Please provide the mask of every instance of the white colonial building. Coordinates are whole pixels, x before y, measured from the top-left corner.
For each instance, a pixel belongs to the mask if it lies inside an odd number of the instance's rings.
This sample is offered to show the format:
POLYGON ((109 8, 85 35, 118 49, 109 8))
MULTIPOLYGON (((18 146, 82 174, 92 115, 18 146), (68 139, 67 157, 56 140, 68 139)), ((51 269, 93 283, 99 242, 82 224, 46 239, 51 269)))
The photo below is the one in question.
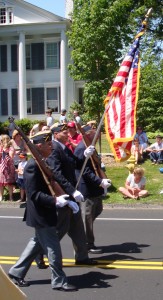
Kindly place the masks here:
MULTIPOLYGON (((82 100, 82 83, 73 81, 68 72, 67 66, 70 61, 70 50, 67 44, 66 32, 70 25, 70 20, 56 15, 31 4, 25 1, 19 0, 0 0, 0 122, 5 121, 9 116, 13 116, 17 119, 26 118, 40 120, 45 118, 45 110, 50 107, 54 109, 53 117, 58 120, 62 107, 68 110, 71 104, 74 100, 80 103, 82 100)), ((72 0, 67 0, 66 3, 67 12, 64 14, 68 17, 69 13, 72 8, 72 0)))

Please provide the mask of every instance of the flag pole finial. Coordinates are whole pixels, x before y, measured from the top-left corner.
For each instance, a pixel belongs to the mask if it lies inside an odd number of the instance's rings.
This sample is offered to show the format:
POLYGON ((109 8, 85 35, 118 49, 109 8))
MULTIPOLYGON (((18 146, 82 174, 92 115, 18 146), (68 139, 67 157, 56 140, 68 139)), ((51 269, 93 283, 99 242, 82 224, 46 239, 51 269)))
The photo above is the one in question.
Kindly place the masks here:
POLYGON ((147 18, 149 18, 153 10, 153 8, 150 8, 145 16, 147 18))

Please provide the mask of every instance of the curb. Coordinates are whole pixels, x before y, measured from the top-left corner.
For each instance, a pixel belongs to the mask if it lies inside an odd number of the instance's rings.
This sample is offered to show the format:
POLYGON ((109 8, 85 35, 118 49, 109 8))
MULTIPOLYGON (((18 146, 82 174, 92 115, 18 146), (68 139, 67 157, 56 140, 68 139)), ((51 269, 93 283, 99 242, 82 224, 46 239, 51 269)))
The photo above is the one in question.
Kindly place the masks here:
MULTIPOLYGON (((119 209, 117 210, 124 209, 163 209, 163 203, 162 205, 160 204, 142 204, 139 203, 135 204, 103 204, 103 208, 106 209, 119 209)), ((12 202, 14 203, 7 201, 5 201, 0 202, 0 208, 24 208, 26 207, 26 203, 20 203, 12 202)))
POLYGON ((14 203, 7 201, 5 201, 0 202, 0 208, 25 208, 26 207, 26 203, 24 202, 25 203, 20 203, 12 202, 14 203))

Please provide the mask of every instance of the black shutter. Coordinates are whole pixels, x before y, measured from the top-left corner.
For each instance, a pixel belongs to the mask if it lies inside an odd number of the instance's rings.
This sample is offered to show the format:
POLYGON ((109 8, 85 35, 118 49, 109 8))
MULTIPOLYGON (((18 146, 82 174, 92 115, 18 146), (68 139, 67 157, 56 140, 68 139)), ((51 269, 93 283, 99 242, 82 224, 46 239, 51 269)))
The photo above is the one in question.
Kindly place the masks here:
POLYGON ((5 116, 8 115, 8 93, 7 89, 1 89, 1 115, 5 116))
POLYGON ((45 113, 44 102, 44 88, 32 88, 32 114, 43 114, 45 113))
POLYGON ((12 115, 18 115, 18 90, 16 89, 12 89, 12 104, 11 102, 12 115))
POLYGON ((44 68, 44 43, 35 43, 31 44, 31 48, 32 64, 32 70, 43 70, 44 68))
POLYGON ((7 45, 1 45, 0 54, 1 52, 1 72, 6 72, 7 70, 7 45))
POLYGON ((17 54, 18 56, 17 49, 17 45, 11 45, 11 70, 13 71, 17 71, 18 69, 18 57, 17 54))

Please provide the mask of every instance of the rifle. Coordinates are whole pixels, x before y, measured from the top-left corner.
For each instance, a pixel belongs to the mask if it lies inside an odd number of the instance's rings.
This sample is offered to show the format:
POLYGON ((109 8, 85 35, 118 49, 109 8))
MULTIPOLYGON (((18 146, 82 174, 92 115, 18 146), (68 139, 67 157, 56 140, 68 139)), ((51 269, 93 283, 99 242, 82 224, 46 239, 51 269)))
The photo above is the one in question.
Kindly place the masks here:
POLYGON ((41 154, 39 152, 36 147, 24 133, 19 126, 17 126, 15 122, 13 117, 10 117, 8 118, 11 123, 13 123, 16 129, 19 133, 23 139, 26 143, 29 149, 39 168, 44 178, 45 182, 46 182, 51 193, 53 197, 58 196, 65 194, 64 190, 63 190, 59 184, 55 181, 53 172, 45 161, 41 154))
MULTIPOLYGON (((90 157, 92 165, 94 169, 96 175, 102 179, 107 179, 107 175, 105 173, 101 168, 101 161, 97 152, 96 149, 95 150, 92 156, 90 157)), ((78 130, 81 134, 83 138, 83 141, 86 147, 90 146, 91 145, 91 141, 90 141, 85 133, 84 129, 83 129, 79 123, 75 122, 76 124, 76 126, 78 130)))

